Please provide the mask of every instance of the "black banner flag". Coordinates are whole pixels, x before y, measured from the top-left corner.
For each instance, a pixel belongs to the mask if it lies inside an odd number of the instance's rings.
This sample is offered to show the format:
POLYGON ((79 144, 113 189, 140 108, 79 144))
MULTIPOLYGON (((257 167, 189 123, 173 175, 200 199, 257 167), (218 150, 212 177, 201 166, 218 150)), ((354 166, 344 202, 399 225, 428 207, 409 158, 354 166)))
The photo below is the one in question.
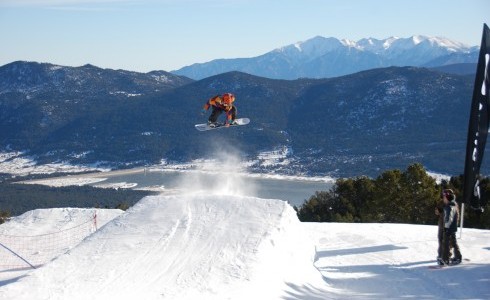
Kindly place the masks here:
POLYGON ((465 162, 464 179, 464 189, 463 202, 471 204, 472 208, 477 209, 481 209, 480 195, 480 169, 484 153, 488 133, 490 112, 490 40, 490 31, 488 26, 484 23, 482 39, 478 62, 471 106, 465 162))

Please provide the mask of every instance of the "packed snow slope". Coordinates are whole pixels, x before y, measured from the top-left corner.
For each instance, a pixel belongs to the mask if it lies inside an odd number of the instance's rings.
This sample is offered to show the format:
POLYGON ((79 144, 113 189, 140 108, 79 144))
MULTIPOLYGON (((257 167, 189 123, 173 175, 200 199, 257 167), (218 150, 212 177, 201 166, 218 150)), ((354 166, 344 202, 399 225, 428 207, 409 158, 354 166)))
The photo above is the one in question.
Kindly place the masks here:
MULTIPOLYGON (((398 299, 402 298, 423 299, 490 299, 490 230, 465 229, 459 243, 464 257, 470 259, 457 266, 436 270, 428 268, 435 265, 437 226, 399 224, 300 223, 291 205, 283 201, 246 196, 197 192, 190 194, 145 197, 125 213, 111 212, 113 219, 78 245, 40 268, 25 271, 24 275, 7 280, 0 280, 0 299, 276 299, 398 299)), ((65 228, 82 221, 81 212, 70 209, 54 209, 25 214, 13 222, 0 225, 0 230, 10 226, 23 235, 33 223, 38 229, 36 233, 55 228, 65 228)))
POLYGON ((187 196, 153 196, 142 199, 139 203, 86 239, 77 247, 48 264, 13 283, 2 287, 0 291, 0 299, 252 299, 274 299, 287 296, 291 285, 309 287, 321 290, 329 287, 313 265, 314 245, 301 231, 293 208, 283 201, 246 197, 219 195, 210 196, 201 193, 187 196))

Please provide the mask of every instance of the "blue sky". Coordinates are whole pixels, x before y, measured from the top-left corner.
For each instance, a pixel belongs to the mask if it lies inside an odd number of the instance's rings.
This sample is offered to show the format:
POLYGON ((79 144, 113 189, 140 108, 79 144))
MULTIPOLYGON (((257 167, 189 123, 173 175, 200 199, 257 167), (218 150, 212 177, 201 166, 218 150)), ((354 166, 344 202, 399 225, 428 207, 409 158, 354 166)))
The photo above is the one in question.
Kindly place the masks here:
POLYGON ((143 72, 154 70, 172 71, 188 65, 223 58, 254 57, 286 45, 320 36, 354 40, 371 37, 381 39, 393 36, 406 37, 421 35, 445 37, 471 46, 480 45, 483 23, 490 25, 490 0, 484 0, 0 0, 0 66, 18 60, 45 62, 70 66, 79 66, 89 63, 103 68, 122 69, 143 72))

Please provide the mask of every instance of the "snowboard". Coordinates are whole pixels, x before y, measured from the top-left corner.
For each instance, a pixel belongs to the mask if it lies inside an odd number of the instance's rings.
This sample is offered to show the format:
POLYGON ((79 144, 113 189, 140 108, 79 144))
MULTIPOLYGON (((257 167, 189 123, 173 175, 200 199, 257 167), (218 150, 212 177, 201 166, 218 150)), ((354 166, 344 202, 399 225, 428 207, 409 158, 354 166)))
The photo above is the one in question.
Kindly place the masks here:
POLYGON ((462 264, 464 262, 469 262, 470 260, 466 258, 462 258, 464 259, 460 262, 458 263, 451 263, 448 265, 433 265, 427 267, 430 269, 442 269, 444 268, 456 266, 462 264))
POLYGON ((222 128, 228 128, 239 126, 246 125, 250 123, 250 119, 248 118, 237 118, 235 120, 237 124, 231 125, 227 127, 225 125, 225 123, 216 123, 216 126, 214 127, 209 127, 207 123, 201 124, 197 124, 196 123, 195 128, 200 131, 205 131, 222 128))

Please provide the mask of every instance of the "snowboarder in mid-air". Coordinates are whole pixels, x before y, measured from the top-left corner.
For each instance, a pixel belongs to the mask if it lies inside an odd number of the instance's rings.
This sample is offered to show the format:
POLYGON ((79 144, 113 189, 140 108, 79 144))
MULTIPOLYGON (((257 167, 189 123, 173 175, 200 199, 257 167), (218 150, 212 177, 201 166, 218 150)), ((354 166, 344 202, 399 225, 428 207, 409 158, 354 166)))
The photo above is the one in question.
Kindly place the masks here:
POLYGON ((203 107, 202 114, 206 113, 210 108, 212 108, 212 112, 208 119, 208 126, 212 128, 216 127, 221 125, 216 121, 221 114, 221 113, 225 112, 226 114, 225 126, 236 125, 236 120, 237 110, 233 103, 234 103, 235 99, 234 95, 230 93, 226 93, 222 95, 217 95, 209 99, 203 107))

